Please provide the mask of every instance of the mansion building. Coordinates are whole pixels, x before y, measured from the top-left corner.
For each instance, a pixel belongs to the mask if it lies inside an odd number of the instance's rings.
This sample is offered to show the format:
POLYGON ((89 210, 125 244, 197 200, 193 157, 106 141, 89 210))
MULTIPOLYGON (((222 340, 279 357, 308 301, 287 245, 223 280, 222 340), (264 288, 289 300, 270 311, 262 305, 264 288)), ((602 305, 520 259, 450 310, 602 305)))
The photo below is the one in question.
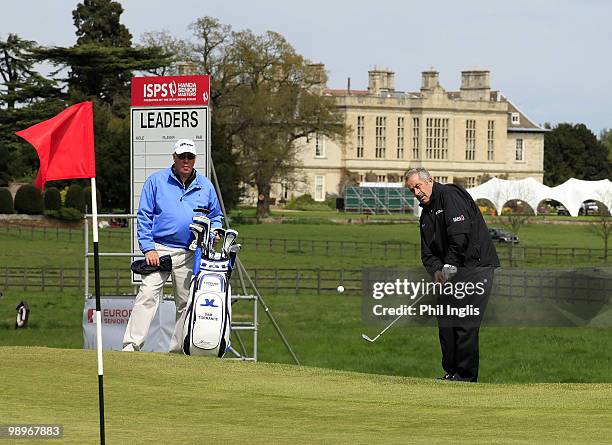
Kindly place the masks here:
MULTIPOLYGON (((477 186, 482 179, 495 176, 513 179, 532 177, 541 182, 543 178, 544 135, 546 131, 530 120, 499 91, 492 91, 490 85, 490 72, 485 70, 462 71, 460 91, 447 91, 439 84, 439 73, 433 69, 423 72, 420 92, 395 91, 394 73, 386 68, 369 71, 368 90, 346 90, 323 89, 320 94, 332 97, 338 107, 343 110, 348 131, 344 141, 331 140, 316 134, 300 142, 298 159, 302 162, 296 176, 302 181, 292 188, 284 182, 274 185, 272 196, 279 200, 286 200, 309 192, 315 200, 322 201, 329 195, 343 195, 343 188, 347 183, 366 182, 390 183, 403 181, 403 173, 411 168, 425 167, 438 182, 460 182, 467 187, 477 186)), ((319 69, 324 70, 323 65, 316 65, 319 69)))

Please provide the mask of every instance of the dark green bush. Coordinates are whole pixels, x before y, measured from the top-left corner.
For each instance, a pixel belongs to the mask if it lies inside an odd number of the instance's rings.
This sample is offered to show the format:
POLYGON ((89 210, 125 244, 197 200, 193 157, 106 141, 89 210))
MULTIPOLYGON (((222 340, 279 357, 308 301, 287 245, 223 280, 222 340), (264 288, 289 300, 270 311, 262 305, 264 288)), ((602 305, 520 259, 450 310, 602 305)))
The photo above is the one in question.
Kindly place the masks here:
MULTIPOLYGON (((92 187, 88 186, 83 188, 83 200, 88 211, 88 213, 92 213, 91 198, 91 188, 92 187)), ((98 210, 99 212, 101 208, 101 196, 100 191, 97 187, 96 190, 96 198, 98 210)))
POLYGON ((50 187, 45 190, 44 195, 44 206, 45 210, 53 210, 58 211, 61 207, 61 196, 59 190, 55 187, 50 187))
POLYGON ((318 202, 314 200, 310 194, 305 194, 291 200, 285 207, 286 209, 293 210, 299 210, 322 211, 329 210, 329 207, 323 202, 318 202))
POLYGON ((65 204, 64 207, 68 208, 72 208, 77 210, 82 213, 85 211, 85 202, 83 199, 83 188, 75 183, 68 188, 65 200, 65 204))
POLYGON ((38 215, 43 214, 44 204, 41 191, 33 185, 29 184, 25 184, 18 189, 15 196, 14 204, 15 212, 23 214, 38 215))
POLYGON ((8 188, 2 187, 0 189, 0 214, 10 214, 14 213, 13 198, 8 188))
POLYGON ((66 221, 77 221, 83 219, 83 213, 73 208, 69 208, 63 207, 58 210, 47 210, 44 212, 46 216, 66 221))

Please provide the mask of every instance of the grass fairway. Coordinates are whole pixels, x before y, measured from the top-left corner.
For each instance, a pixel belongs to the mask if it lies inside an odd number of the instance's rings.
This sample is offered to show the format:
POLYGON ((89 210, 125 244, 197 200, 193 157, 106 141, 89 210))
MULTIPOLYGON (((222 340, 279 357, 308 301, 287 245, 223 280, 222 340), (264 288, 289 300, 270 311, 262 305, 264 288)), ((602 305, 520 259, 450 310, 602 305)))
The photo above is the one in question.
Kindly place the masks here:
MULTIPOLYGON (((168 355, 107 352, 105 358, 106 433, 108 443, 293 443, 606 443, 612 436, 612 384, 471 384, 364 374, 277 364, 228 362, 215 359, 168 355)), ((36 347, 0 347, 0 390, 3 396, 0 411, 2 423, 59 423, 65 426, 63 443, 80 444, 97 442, 98 436, 96 359, 94 351, 51 349, 36 347)))

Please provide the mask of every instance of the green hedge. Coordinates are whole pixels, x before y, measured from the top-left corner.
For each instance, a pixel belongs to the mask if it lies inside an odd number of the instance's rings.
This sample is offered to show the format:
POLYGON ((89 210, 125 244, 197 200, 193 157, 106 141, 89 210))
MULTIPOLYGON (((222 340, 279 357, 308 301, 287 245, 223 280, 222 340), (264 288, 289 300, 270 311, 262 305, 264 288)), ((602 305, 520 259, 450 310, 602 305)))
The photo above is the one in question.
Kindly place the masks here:
POLYGON ((65 207, 75 209, 82 213, 85 211, 85 202, 83 199, 83 188, 75 183, 68 188, 65 201, 65 207))
POLYGON ((15 212, 23 214, 38 215, 43 214, 44 208, 44 203, 41 191, 33 185, 29 184, 25 184, 18 189, 15 196, 14 204, 15 212))
MULTIPOLYGON (((83 188, 83 200, 86 207, 88 209, 88 213, 92 213, 91 198, 91 188, 92 187, 88 186, 83 188)), ((101 207, 101 196, 100 191, 97 187, 96 190, 96 197, 98 212, 100 211, 101 207)))
POLYGON ((0 190, 0 214, 13 214, 14 212, 13 198, 8 188, 2 187, 0 190))
POLYGON ((61 208, 61 196, 59 190, 55 187, 50 187, 45 190, 44 195, 44 206, 45 210, 49 210, 56 211, 61 208))

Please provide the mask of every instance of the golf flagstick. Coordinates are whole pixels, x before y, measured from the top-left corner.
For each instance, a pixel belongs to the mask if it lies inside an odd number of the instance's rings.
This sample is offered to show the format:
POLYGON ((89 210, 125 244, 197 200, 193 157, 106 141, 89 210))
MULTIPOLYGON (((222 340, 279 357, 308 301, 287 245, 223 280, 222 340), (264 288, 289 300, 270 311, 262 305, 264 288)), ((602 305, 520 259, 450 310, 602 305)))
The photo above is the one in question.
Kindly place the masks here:
POLYGON ((100 296, 100 278, 99 259, 98 236, 98 229, 96 189, 96 180, 92 176, 91 181, 92 211, 93 221, 93 237, 94 259, 95 292, 96 302, 96 328, 97 350, 98 376, 99 409, 100 437, 100 444, 105 445, 104 407, 103 374, 102 334, 102 322, 100 296))

